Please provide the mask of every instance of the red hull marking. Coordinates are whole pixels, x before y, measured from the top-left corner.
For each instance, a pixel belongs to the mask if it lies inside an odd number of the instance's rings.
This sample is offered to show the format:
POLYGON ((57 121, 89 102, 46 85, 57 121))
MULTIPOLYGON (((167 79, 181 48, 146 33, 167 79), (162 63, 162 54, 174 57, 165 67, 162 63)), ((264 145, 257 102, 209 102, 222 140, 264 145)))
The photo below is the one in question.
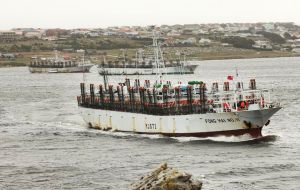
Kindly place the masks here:
POLYGON ((172 137, 199 137, 204 138, 208 137, 225 136, 239 136, 243 135, 248 134, 254 138, 262 137, 262 136, 261 132, 262 128, 253 128, 249 129, 242 129, 238 130, 220 131, 208 132, 190 133, 179 133, 171 134, 173 133, 162 134, 164 135, 172 137))
MULTIPOLYGON (((187 133, 158 133, 148 132, 150 133, 142 132, 136 132, 134 133, 143 134, 147 134, 151 135, 156 134, 160 134, 165 136, 174 137, 199 137, 204 138, 208 137, 225 136, 239 136, 247 134, 249 134, 251 137, 256 138, 262 137, 261 130, 262 132, 262 128, 261 127, 259 128, 253 128, 245 129, 233 130, 223 131, 205 132, 187 133)), ((130 132, 128 131, 119 131, 122 132, 130 132)))

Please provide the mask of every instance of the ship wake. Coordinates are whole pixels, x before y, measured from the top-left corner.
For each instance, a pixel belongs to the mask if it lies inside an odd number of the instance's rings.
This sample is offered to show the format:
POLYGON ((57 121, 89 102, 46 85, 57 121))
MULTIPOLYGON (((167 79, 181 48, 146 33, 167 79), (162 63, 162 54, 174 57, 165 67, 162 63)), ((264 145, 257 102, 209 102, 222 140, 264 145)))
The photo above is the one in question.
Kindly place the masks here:
POLYGON ((268 135, 256 138, 254 138, 250 135, 248 134, 244 134, 246 135, 236 136, 225 136, 209 137, 205 138, 189 137, 176 137, 172 138, 175 139, 179 142, 186 143, 201 143, 205 142, 220 143, 254 143, 273 142, 277 140, 278 140, 279 136, 275 135, 268 135))

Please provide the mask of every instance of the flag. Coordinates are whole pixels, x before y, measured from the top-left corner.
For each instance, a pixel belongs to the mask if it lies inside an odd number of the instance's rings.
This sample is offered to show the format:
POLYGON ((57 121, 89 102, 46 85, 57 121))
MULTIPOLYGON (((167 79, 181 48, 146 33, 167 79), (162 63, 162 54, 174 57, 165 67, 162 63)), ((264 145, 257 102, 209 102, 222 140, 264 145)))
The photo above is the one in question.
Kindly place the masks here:
POLYGON ((227 80, 233 80, 233 76, 227 76, 227 80))

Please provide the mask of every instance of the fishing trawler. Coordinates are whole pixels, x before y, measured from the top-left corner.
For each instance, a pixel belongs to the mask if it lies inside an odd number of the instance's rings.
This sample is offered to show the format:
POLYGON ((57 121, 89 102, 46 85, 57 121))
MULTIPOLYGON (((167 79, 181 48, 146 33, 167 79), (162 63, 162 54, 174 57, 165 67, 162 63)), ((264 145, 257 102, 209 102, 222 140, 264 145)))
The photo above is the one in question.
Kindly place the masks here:
POLYGON ((75 61, 67 57, 58 56, 58 52, 56 50, 55 52, 55 57, 44 58, 42 57, 32 57, 31 61, 29 65, 29 71, 32 73, 68 73, 85 72, 89 72, 91 68, 94 64, 93 65, 90 61, 84 60, 84 58, 80 61, 75 61))
POLYGON ((209 90, 208 85, 202 81, 197 80, 188 82, 186 85, 181 82, 174 84, 170 81, 163 81, 155 82, 151 85, 150 80, 145 80, 144 84, 140 83, 139 79, 135 80, 134 85, 130 85, 130 80, 126 78, 124 82, 121 82, 116 85, 108 84, 107 77, 104 71, 104 84, 98 86, 97 91, 94 84, 89 85, 89 93, 86 92, 86 83, 80 83, 81 95, 77 97, 78 105, 84 121, 91 127, 96 129, 145 134, 159 134, 171 137, 201 137, 250 135, 253 138, 258 138, 262 136, 262 128, 270 124, 270 119, 275 113, 281 109, 280 103, 271 99, 271 91, 266 89, 257 89, 255 79, 251 79, 249 83, 249 88, 244 88, 243 82, 236 77, 233 81, 233 76, 228 76, 227 80, 223 83, 223 91, 219 87, 219 83, 216 82, 211 85, 209 90))
POLYGON ((153 31, 152 37, 153 39, 153 43, 151 47, 150 45, 150 50, 147 55, 143 54, 144 50, 140 49, 136 52, 136 58, 132 61, 128 61, 125 56, 123 51, 123 59, 121 64, 111 64, 113 63, 108 64, 104 58, 101 64, 98 65, 99 74, 102 75, 102 70, 105 69, 107 75, 156 75, 156 73, 167 74, 194 74, 194 70, 196 69, 197 65, 190 62, 178 60, 174 62, 168 62, 164 60, 163 53, 161 49, 162 44, 158 41, 159 37, 157 33, 153 31))

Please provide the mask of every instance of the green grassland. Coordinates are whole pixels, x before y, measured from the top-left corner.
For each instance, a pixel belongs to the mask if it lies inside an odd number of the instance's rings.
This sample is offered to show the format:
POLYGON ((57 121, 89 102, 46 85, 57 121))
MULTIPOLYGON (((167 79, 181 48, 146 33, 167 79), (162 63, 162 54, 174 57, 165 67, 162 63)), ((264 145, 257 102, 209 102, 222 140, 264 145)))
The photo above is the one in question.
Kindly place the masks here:
MULTIPOLYGON (((81 36, 72 37, 64 38, 53 41, 47 41, 39 39, 24 39, 12 42, 0 42, 0 52, 5 53, 5 52, 14 53, 17 55, 15 59, 0 58, 0 67, 13 66, 24 66, 28 64, 32 56, 48 57, 54 55, 53 50, 55 49, 61 51, 61 54, 73 57, 77 57, 82 56, 78 53, 74 53, 74 50, 81 49, 91 50, 93 51, 88 51, 87 56, 97 64, 103 61, 105 55, 106 61, 115 62, 124 60, 124 54, 127 60, 135 59, 137 50, 141 48, 145 49, 145 46, 148 46, 152 44, 152 39, 148 38, 135 39, 118 36, 103 36, 92 38, 81 36)), ((202 47, 198 45, 179 45, 172 47, 164 45, 162 49, 165 60, 171 61, 179 59, 183 60, 183 55, 185 55, 186 60, 204 60, 227 59, 261 58, 264 57, 277 57, 300 56, 300 55, 286 51, 259 51, 251 49, 236 48, 231 46, 227 47, 223 47, 220 43, 217 42, 208 47, 202 47)), ((177 39, 184 39, 192 36, 181 36, 177 39)))

